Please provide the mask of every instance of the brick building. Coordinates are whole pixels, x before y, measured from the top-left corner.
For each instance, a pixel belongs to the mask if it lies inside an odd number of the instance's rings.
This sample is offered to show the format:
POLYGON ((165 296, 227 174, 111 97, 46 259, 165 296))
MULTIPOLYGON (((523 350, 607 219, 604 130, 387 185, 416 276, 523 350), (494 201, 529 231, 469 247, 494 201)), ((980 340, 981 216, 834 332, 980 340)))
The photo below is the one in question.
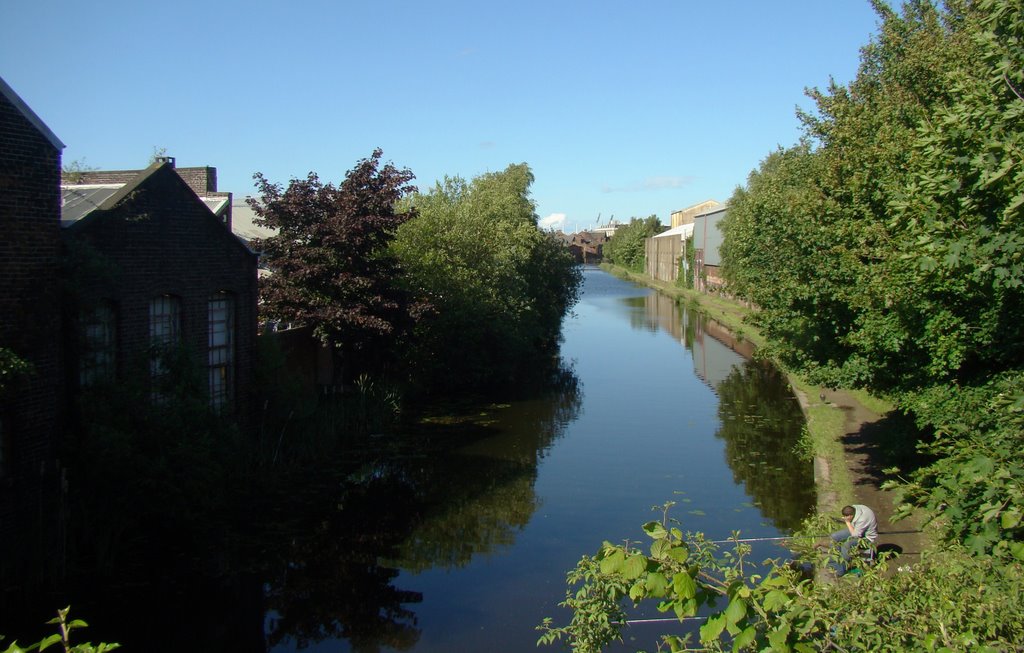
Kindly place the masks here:
POLYGON ((0 347, 1 365, 10 365, 10 354, 31 365, 29 370, 12 378, 9 374, 0 374, 0 575, 24 564, 20 554, 32 549, 57 545, 57 502, 60 478, 56 449, 62 427, 60 407, 63 403, 59 271, 60 249, 60 172, 63 144, 5 82, 0 78, 0 347))
POLYGON ((164 159, 141 171, 75 172, 61 176, 61 154, 64 146, 4 80, 0 81, 0 538, 0 591, 17 592, 10 578, 41 582, 62 572, 55 567, 27 569, 32 562, 62 560, 65 482, 59 458, 65 432, 74 427, 73 407, 80 388, 107 379, 119 384, 136 380, 150 384, 152 399, 160 400, 159 380, 166 370, 164 350, 188 351, 205 376, 211 410, 235 420, 244 431, 251 431, 257 330, 257 256, 231 232, 231 194, 217 192, 214 167, 175 169, 173 159, 164 159))
MULTIPOLYGON (((232 192, 217 192, 217 170, 213 167, 208 166, 176 168, 174 156, 157 156, 155 162, 169 164, 185 182, 218 218, 224 224, 232 229, 232 192)), ((99 171, 94 170, 66 172, 62 176, 62 182, 66 185, 119 187, 134 180, 142 171, 137 169, 129 170, 99 171)))
POLYGON ((71 388, 111 379, 133 379, 152 384, 155 395, 164 369, 158 348, 184 347, 206 371, 211 406, 215 411, 235 416, 245 429, 253 406, 252 388, 257 336, 257 257, 230 230, 230 194, 216 192, 216 170, 209 168, 175 170, 173 159, 164 159, 141 171, 66 173, 61 221, 70 261, 66 310, 69 315, 68 357, 74 364, 68 381, 71 388))

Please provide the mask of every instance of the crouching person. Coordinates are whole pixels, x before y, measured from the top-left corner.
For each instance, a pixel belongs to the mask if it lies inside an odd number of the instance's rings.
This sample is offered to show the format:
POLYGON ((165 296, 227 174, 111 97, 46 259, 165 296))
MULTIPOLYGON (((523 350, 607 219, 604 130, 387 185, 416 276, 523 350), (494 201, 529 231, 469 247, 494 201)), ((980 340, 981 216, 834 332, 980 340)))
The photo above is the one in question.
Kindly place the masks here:
POLYGON ((846 528, 832 533, 831 538, 833 542, 840 545, 841 560, 836 562, 834 566, 837 576, 841 576, 847 572, 851 559, 853 550, 860 545, 861 540, 866 540, 872 548, 877 540, 877 523, 875 515, 871 509, 864 505, 856 504, 844 506, 841 511, 846 528))

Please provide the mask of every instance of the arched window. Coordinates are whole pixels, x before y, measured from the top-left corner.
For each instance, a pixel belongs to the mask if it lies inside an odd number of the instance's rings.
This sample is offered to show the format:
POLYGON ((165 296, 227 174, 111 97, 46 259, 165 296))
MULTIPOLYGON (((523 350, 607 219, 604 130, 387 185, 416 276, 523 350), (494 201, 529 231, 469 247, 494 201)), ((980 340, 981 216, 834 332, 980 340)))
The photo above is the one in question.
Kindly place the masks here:
POLYGON ((215 412, 221 412, 229 405, 233 391, 233 379, 235 312, 234 296, 226 292, 219 292, 210 297, 208 304, 208 359, 210 404, 215 412))

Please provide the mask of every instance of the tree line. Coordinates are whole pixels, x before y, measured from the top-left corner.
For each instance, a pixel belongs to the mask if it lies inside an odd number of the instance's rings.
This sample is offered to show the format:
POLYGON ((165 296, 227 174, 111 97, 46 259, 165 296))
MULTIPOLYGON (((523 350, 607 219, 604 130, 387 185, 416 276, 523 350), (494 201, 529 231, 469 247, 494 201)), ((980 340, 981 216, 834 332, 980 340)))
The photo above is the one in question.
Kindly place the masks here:
POLYGON ((349 380, 366 373, 395 382, 414 392, 439 393, 510 385, 550 361, 557 351, 562 319, 577 298, 582 277, 567 249, 539 228, 530 190, 534 178, 527 164, 509 165, 504 171, 484 174, 470 180, 449 176, 424 193, 412 186, 412 171, 382 163, 379 149, 351 169, 339 185, 321 182, 315 173, 282 187, 256 175, 261 197, 252 200, 258 223, 276 230, 278 234, 255 243, 271 273, 261 284, 261 309, 266 317, 311 326, 316 336, 339 351, 349 380))
MULTIPOLYGON (((797 112, 804 131, 798 143, 771 152, 733 194, 723 223, 722 270, 731 294, 756 306, 750 318, 768 341, 762 351, 819 386, 863 388, 890 399, 917 427, 887 434, 918 449, 913 469, 888 469, 901 516, 916 510, 935 526, 939 544, 914 564, 898 559, 888 573, 867 570, 862 576, 814 585, 797 565, 750 566, 750 548, 738 540, 721 551, 698 534, 684 534, 667 515, 644 526, 647 543, 605 544, 571 571, 564 605, 573 611, 569 625, 541 624, 542 642, 568 641, 575 651, 598 651, 618 639, 628 618, 622 604, 655 601, 662 612, 698 622, 690 637, 668 633, 658 644, 658 650, 700 650, 814 651, 819 650, 1022 651, 1020 583, 1024 576, 1024 255, 1024 10, 1018 0, 907 0, 899 10, 875 0, 880 32, 863 49, 855 80, 808 91, 814 109, 797 112)), ((826 519, 816 518, 804 527, 809 535, 833 530, 826 519)), ((802 559, 820 566, 828 563, 826 555, 807 548, 802 559)))
POLYGON ((819 385, 866 388, 889 397, 925 429, 924 452, 937 459, 904 485, 907 500, 941 513, 947 537, 979 553, 1024 554, 1019 469, 1024 382, 1024 132, 1021 128, 1024 115, 1024 22, 1019 4, 994 0, 948 3, 941 9, 930 2, 915 0, 898 13, 878 1, 882 31, 862 52, 860 71, 851 83, 811 92, 817 111, 801 114, 805 136, 799 144, 771 153, 732 198, 724 226, 723 269, 731 290, 761 308, 752 318, 769 340, 769 352, 819 385), (988 470, 976 482, 973 469, 988 470))

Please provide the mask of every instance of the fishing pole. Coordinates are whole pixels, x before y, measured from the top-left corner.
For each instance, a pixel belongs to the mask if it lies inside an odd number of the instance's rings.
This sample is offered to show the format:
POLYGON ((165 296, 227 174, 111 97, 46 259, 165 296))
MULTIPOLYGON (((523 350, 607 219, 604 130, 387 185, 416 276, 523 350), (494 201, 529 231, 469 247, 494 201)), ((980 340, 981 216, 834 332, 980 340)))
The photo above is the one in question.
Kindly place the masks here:
MULTIPOLYGON (((740 543, 778 541, 828 537, 830 533, 816 535, 798 535, 769 537, 749 538, 710 540, 705 540, 704 543, 728 543, 733 542, 740 543)), ((901 531, 879 531, 877 535, 887 535, 908 534, 921 533, 921 530, 903 530, 901 531)))
POLYGON ((678 623, 686 621, 705 621, 710 617, 704 616, 693 616, 695 617, 671 618, 661 618, 643 619, 627 620, 619 622, 612 622, 613 625, 630 625, 637 624, 658 623, 673 622, 678 623))

